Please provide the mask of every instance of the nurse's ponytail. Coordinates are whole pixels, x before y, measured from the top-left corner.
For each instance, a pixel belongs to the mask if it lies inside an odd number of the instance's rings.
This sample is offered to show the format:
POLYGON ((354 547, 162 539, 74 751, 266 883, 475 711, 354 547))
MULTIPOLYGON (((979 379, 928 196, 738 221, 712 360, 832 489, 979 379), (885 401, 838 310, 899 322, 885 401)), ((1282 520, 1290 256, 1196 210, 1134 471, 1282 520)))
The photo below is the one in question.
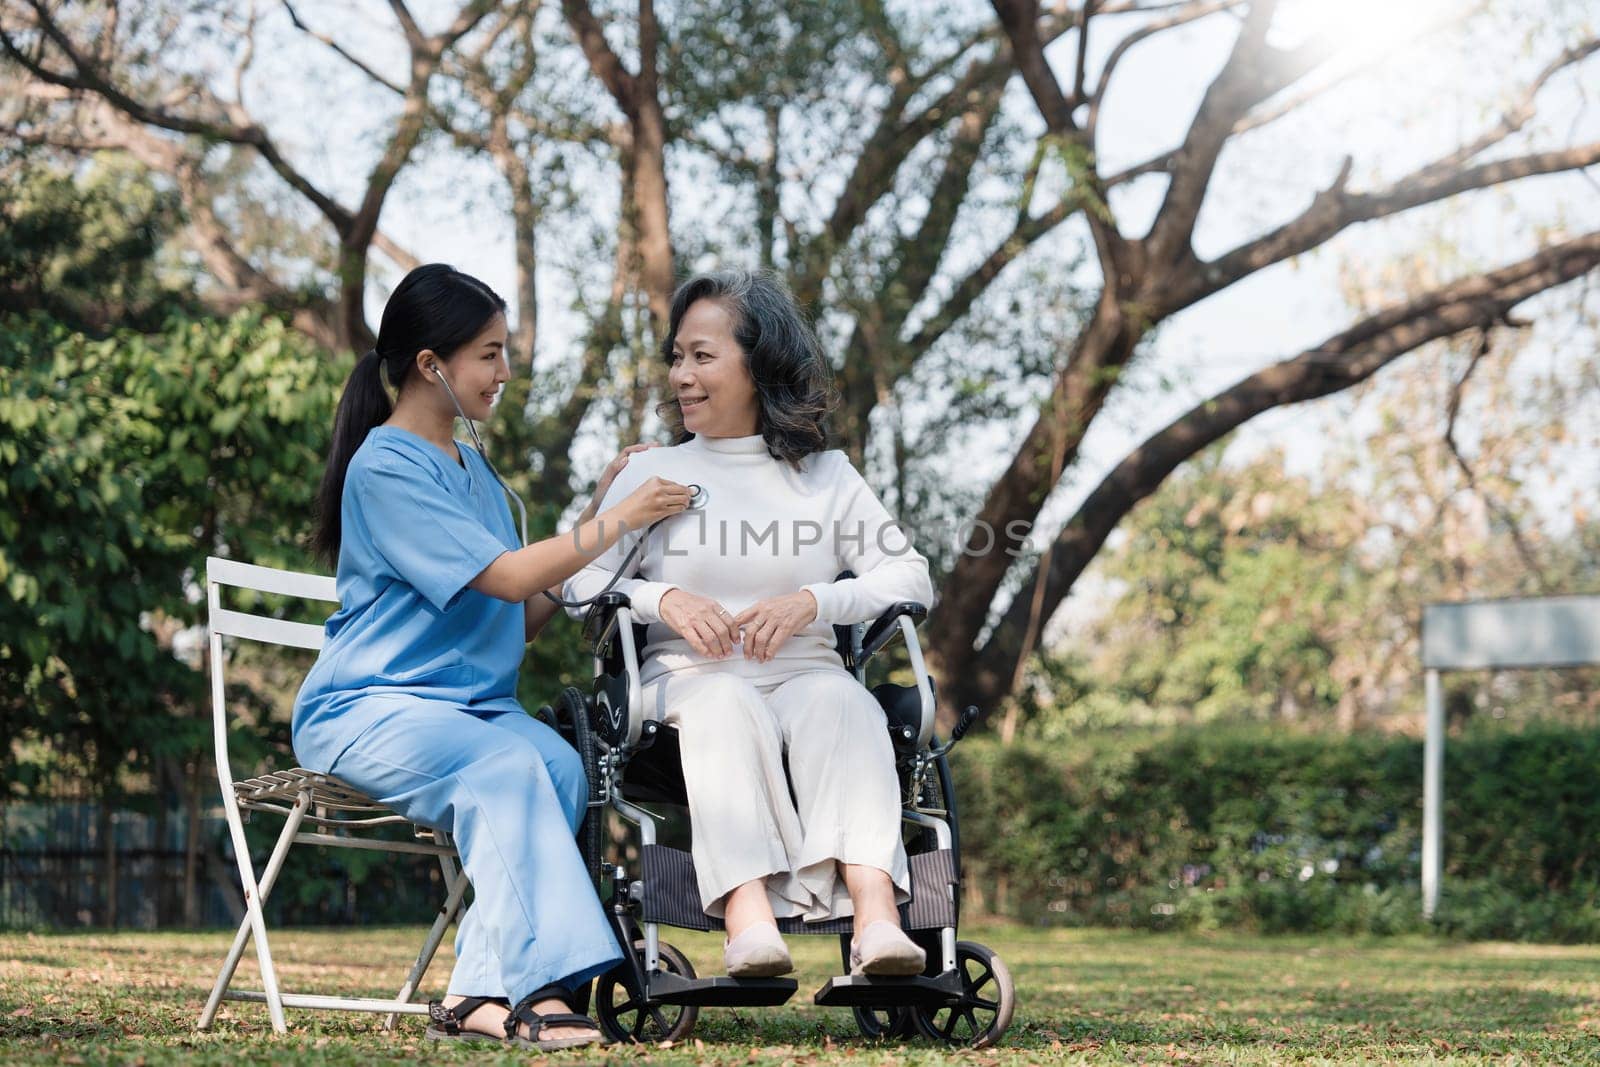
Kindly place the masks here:
POLYGON ((346 471, 350 461, 370 430, 387 419, 394 409, 382 382, 382 360, 376 348, 369 350, 360 358, 347 381, 339 402, 335 418, 329 457, 318 494, 317 511, 319 519, 313 547, 332 566, 336 566, 341 533, 340 510, 346 471))
POLYGON ((506 312, 505 301, 484 283, 445 264, 427 264, 413 269, 401 281, 385 306, 376 345, 360 358, 348 378, 337 408, 329 454, 317 498, 317 522, 312 548, 332 566, 337 567, 341 535, 341 507, 348 466, 370 431, 388 419, 394 410, 388 389, 402 390, 414 371, 417 352, 431 350, 447 363, 457 350, 477 336, 495 315, 506 312))

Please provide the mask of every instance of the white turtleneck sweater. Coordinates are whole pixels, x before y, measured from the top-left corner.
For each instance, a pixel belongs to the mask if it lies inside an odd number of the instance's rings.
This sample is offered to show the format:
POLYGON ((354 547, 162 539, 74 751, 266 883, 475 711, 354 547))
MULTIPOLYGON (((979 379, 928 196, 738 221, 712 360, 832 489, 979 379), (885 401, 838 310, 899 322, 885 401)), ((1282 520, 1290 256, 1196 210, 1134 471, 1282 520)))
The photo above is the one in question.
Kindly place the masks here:
MULTIPOLYGON (((629 596, 636 621, 649 624, 640 680, 645 684, 673 670, 726 671, 767 681, 808 670, 840 668, 832 625, 871 621, 897 601, 914 601, 931 607, 933 594, 928 565, 840 450, 806 456, 798 470, 768 453, 763 437, 757 435, 738 438, 693 438, 680 445, 636 452, 608 490, 600 509, 615 505, 653 475, 705 489, 705 506, 668 518, 651 534, 638 562, 612 588, 629 596), (742 645, 722 660, 700 656, 660 618, 660 599, 674 587, 715 600, 735 616, 758 600, 809 589, 818 604, 818 618, 783 644, 767 664, 744 658, 742 645), (857 578, 833 581, 842 570, 854 571, 857 578)), ((565 599, 588 598, 598 593, 626 558, 643 531, 626 536, 564 584, 565 599)))

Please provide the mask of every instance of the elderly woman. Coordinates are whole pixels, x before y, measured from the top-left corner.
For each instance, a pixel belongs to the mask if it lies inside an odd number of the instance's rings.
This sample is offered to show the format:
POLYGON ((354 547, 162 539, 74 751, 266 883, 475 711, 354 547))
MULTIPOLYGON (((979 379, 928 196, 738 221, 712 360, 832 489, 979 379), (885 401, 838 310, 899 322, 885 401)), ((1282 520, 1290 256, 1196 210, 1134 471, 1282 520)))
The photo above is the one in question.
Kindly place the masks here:
MULTIPOLYGON (((652 475, 704 487, 704 509, 666 519, 616 588, 629 596, 637 621, 648 624, 641 674, 646 711, 679 731, 699 891, 706 914, 725 920, 727 972, 734 977, 775 976, 793 969, 774 916, 819 920, 853 915, 852 971, 870 974, 920 973, 925 955, 900 929, 897 904, 908 899, 909 872, 900 832, 898 782, 883 713, 870 693, 844 668, 835 650, 832 626, 871 620, 896 602, 932 600, 928 567, 842 452, 825 449, 824 419, 833 402, 829 369, 815 336, 785 288, 769 275, 729 271, 695 277, 675 294, 664 351, 674 400, 663 407, 677 443, 637 454, 608 490, 619 499, 652 475), (846 568, 858 577, 833 581, 846 568)), ((567 598, 592 597, 612 578, 640 534, 635 531, 567 582, 567 598)))

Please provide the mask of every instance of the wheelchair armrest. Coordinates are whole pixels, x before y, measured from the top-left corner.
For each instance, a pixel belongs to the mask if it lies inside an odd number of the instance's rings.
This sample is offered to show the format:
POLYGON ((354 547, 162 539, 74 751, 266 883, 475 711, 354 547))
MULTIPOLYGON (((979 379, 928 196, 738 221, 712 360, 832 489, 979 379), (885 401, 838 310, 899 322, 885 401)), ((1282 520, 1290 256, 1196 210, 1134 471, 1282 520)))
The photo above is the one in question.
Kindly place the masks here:
POLYGON ((583 635, 591 645, 600 666, 594 689, 598 731, 607 744, 630 751, 648 743, 654 737, 654 724, 645 724, 639 673, 639 660, 644 638, 644 626, 633 621, 630 601, 626 594, 612 591, 597 598, 584 619, 583 635))
POLYGON ((915 602, 900 602, 892 606, 875 620, 868 629, 862 641, 861 658, 863 662, 885 646, 903 631, 896 621, 903 616, 911 617, 914 624, 927 616, 928 610, 926 606, 915 602))
POLYGON ((926 606, 908 601, 896 603, 871 624, 862 642, 856 669, 864 669, 865 662, 898 635, 905 635, 910 664, 917 683, 911 686, 879 686, 874 691, 887 715, 897 751, 919 751, 932 744, 936 712, 934 682, 926 667, 914 625, 928 614, 926 606))
MULTIPOLYGON (((592 646, 600 645, 609 639, 612 628, 612 622, 619 608, 632 606, 627 594, 613 591, 604 594, 596 600, 585 615, 582 630, 584 640, 592 646)), ((596 648, 597 655, 601 649, 596 648)))

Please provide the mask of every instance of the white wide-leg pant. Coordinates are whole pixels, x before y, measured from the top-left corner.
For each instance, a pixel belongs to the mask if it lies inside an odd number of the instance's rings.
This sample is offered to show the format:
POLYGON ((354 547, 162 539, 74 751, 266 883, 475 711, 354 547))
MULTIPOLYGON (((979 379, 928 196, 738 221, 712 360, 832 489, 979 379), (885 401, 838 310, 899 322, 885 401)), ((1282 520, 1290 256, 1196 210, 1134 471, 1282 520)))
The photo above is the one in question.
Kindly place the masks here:
POLYGON ((869 691, 841 667, 761 679, 711 671, 674 672, 643 686, 645 713, 678 729, 692 826, 692 850, 702 904, 709 916, 722 917, 724 896, 744 883, 765 877, 775 916, 816 921, 853 915, 852 903, 836 865, 841 862, 875 867, 889 873, 902 903, 909 899, 909 872, 901 835, 901 797, 884 715, 869 691), (785 777, 783 757, 787 751, 789 778, 785 777))

